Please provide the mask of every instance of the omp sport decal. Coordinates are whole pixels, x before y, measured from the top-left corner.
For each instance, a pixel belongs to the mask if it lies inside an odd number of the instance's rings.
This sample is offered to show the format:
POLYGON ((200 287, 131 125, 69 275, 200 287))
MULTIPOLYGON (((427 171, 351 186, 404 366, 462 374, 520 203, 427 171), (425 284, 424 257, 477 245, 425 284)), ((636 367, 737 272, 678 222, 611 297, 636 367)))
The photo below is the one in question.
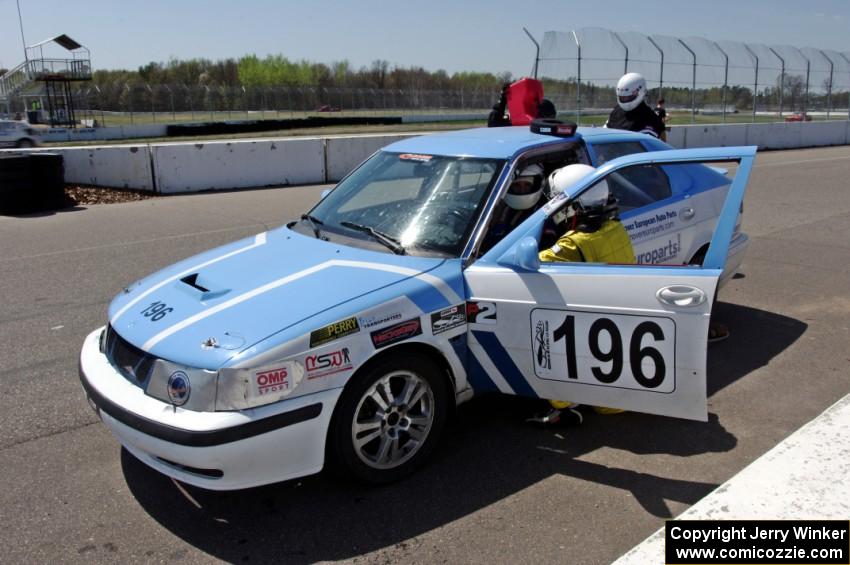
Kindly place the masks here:
POLYGON ((331 267, 343 267, 369 269, 402 274, 422 281, 436 288, 450 304, 461 301, 456 292, 443 280, 414 269, 377 263, 343 260, 331 260, 268 283, 194 315, 182 321, 155 335, 142 345, 143 350, 148 351, 165 338, 201 320, 294 281, 331 267))
POLYGON ((263 232, 255 236, 254 242, 250 245, 235 250, 197 265, 191 267, 160 282, 144 291, 139 294, 117 311, 110 321, 111 324, 115 325, 116 321, 129 309, 145 297, 166 285, 177 280, 215 263, 239 254, 265 244, 267 240, 267 233, 263 232))
POLYGON ((513 390, 515 394, 523 396, 538 397, 538 395, 530 385, 517 367, 508 353, 499 341, 495 333, 473 330, 472 334, 481 346, 513 390))

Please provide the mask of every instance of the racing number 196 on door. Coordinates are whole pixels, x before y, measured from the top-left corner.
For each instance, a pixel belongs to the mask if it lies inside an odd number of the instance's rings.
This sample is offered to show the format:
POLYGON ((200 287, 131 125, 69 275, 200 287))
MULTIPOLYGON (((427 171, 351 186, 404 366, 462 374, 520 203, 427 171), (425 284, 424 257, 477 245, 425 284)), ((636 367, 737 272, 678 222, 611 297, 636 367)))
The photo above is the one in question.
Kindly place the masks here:
POLYGON ((535 309, 531 313, 531 332, 533 363, 536 375, 542 379, 639 390, 661 393, 669 393, 675 391, 675 323, 671 318, 623 315, 567 310, 535 309))

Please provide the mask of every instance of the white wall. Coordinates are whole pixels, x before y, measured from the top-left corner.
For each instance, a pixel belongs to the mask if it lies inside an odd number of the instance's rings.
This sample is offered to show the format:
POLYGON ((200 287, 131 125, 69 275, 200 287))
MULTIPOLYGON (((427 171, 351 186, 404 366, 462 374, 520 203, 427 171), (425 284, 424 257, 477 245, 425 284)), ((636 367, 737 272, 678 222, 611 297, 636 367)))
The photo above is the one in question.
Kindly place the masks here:
MULTIPOLYGON (((688 148, 705 147, 720 147, 739 146, 746 145, 747 128, 749 124, 720 124, 716 125, 696 125, 683 127, 684 142, 684 146, 688 148)), ((674 127, 670 134, 680 128, 674 127)))
POLYGON ((325 180, 324 140, 317 138, 298 139, 169 144, 155 144, 151 145, 157 191, 163 193, 193 192, 205 190, 320 183, 325 180))
POLYGON ((326 146, 327 182, 336 182, 340 180, 374 152, 383 147, 396 141, 420 134, 405 134, 403 135, 382 135, 347 138, 339 137, 326 139, 326 146))
MULTIPOLYGON (((34 150, 61 153, 65 158, 66 182, 159 191, 163 194, 206 190, 330 182, 338 181, 376 150, 400 139, 420 134, 393 134, 321 138, 292 138, 272 140, 193 143, 174 143, 43 148, 34 150)), ((850 144, 850 121, 734 124, 674 126, 668 135, 668 142, 675 147, 684 148, 714 146, 756 145, 761 149, 775 149, 850 144)), ((156 135, 153 129, 164 126, 153 125, 136 131, 156 135)), ((80 129, 74 136, 90 135, 94 130, 80 129)))
MULTIPOLYGON (((65 182, 89 185, 146 190, 154 190, 151 166, 150 147, 146 145, 108 145, 106 146, 97 146, 46 148, 27 150, 23 151, 57 153, 63 155, 65 182)), ((20 150, 3 150, 7 151, 22 151, 20 150)))

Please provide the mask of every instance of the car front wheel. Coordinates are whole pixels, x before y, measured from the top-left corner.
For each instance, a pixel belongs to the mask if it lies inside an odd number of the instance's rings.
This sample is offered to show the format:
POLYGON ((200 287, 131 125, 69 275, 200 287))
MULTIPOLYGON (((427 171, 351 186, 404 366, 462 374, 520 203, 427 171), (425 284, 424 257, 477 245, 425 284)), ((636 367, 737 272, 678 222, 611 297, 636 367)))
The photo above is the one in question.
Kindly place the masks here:
POLYGON ((329 457, 334 467, 363 481, 373 483, 388 483, 408 475, 422 465, 434 448, 444 427, 447 418, 449 393, 440 369, 429 357, 416 353, 390 355, 355 377, 341 397, 333 419, 329 439, 329 457))

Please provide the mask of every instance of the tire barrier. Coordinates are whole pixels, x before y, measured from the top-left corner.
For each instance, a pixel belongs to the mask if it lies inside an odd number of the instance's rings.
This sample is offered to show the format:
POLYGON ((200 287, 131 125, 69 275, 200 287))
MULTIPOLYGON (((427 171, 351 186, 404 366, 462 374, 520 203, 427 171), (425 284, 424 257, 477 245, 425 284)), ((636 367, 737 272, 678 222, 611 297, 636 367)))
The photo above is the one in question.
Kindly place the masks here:
POLYGON ((230 122, 210 122, 170 125, 166 129, 166 135, 170 137, 177 136, 198 136, 275 131, 293 129, 326 127, 331 126, 372 125, 390 125, 402 123, 402 117, 321 117, 311 116, 306 118, 288 119, 276 119, 230 122))
POLYGON ((57 153, 41 153, 10 153, 0 155, 0 214, 19 214, 51 210, 64 206, 64 175, 63 156, 57 153))

